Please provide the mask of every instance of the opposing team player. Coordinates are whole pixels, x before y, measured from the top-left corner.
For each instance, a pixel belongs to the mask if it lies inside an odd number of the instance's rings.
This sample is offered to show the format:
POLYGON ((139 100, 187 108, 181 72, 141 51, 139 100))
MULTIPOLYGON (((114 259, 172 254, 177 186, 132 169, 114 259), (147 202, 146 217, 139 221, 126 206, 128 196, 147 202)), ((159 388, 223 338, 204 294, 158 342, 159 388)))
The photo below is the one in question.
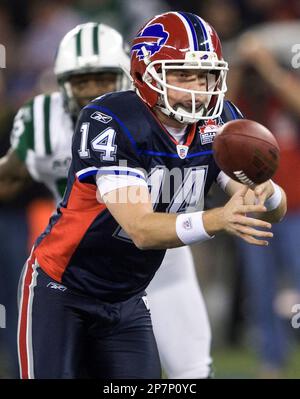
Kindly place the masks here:
MULTIPOLYGON (((1 198, 15 195, 32 179, 42 182, 49 188, 58 203, 61 199, 66 186, 68 169, 71 161, 71 143, 76 119, 81 108, 94 98, 107 92, 124 89, 129 83, 119 65, 122 65, 129 70, 129 58, 125 51, 121 36, 113 29, 102 24, 88 23, 77 27, 67 34, 60 44, 55 65, 55 72, 62 91, 48 95, 40 95, 21 108, 15 119, 12 137, 12 148, 0 164, 1 198)), ((151 305, 152 320, 161 360, 165 372, 169 378, 206 378, 210 371, 210 327, 204 302, 197 280, 191 252, 189 247, 185 246, 167 251, 159 271, 147 289, 151 305)))
POLYGON ((272 233, 258 228, 270 229, 270 222, 245 216, 249 212, 263 212, 265 220, 278 221, 285 214, 285 197, 283 191, 269 182, 258 187, 254 193, 225 176, 214 163, 211 150, 212 128, 239 114, 233 105, 223 101, 226 88, 227 63, 222 59, 221 47, 217 34, 205 21, 193 14, 172 12, 155 17, 142 28, 134 40, 131 52, 131 75, 137 90, 113 93, 103 96, 86 106, 80 114, 72 144, 72 160, 64 199, 46 230, 37 240, 22 276, 19 327, 19 342, 20 364, 23 378, 74 378, 84 375, 101 378, 156 378, 160 376, 160 363, 152 328, 145 290, 162 262, 166 249, 203 241, 222 231, 237 235, 251 244, 266 245, 272 233), (203 212, 198 210, 214 179, 218 181, 232 197, 224 207, 203 212), (245 204, 246 192, 252 202, 259 196, 259 205, 245 204), (174 179, 168 179, 170 172, 174 179))

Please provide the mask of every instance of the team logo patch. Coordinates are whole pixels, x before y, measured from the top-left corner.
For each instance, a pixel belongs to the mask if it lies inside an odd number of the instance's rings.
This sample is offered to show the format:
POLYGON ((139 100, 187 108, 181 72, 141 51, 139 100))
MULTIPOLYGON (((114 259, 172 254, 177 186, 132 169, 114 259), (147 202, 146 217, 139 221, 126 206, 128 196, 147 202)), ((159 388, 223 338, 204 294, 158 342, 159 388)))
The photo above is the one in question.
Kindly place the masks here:
POLYGON ((188 146, 184 145, 177 145, 177 152, 178 156, 182 159, 185 159, 187 155, 189 148, 188 146))
POLYGON ((154 24, 146 27, 135 39, 135 44, 132 48, 131 52, 136 52, 136 54, 139 58, 139 60, 142 60, 146 57, 142 49, 144 46, 151 58, 155 53, 157 53, 166 42, 168 40, 169 34, 164 28, 162 24, 154 24))
POLYGON ((209 144, 213 142, 217 132, 218 127, 219 129, 219 124, 217 124, 215 120, 210 120, 210 119, 204 122, 206 123, 203 126, 199 127, 199 129, 201 144, 204 145, 209 144))
POLYGON ((95 112, 89 117, 103 123, 107 124, 108 123, 112 120, 112 117, 109 116, 105 114, 98 111, 95 112))

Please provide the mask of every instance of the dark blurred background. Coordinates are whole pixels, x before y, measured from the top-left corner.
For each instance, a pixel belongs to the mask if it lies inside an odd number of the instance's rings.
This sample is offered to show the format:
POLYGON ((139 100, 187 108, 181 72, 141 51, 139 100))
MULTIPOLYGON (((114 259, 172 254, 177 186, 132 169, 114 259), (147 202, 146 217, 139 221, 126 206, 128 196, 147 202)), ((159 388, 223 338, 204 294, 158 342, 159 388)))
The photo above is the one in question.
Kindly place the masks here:
MULTIPOLYGON (((263 123, 276 135, 281 148, 281 162, 280 169, 274 179, 287 191, 289 210, 286 219, 273 229, 276 237, 265 252, 241 243, 228 236, 221 236, 207 243, 193 247, 199 280, 207 305, 212 328, 214 368, 216 378, 300 378, 300 331, 291 324, 293 305, 300 303, 300 259, 298 255, 300 228, 300 106, 295 99, 300 89, 300 69, 293 68, 293 46, 300 42, 300 2, 296 0, 218 0, 186 1, 138 0, 0 0, 0 43, 6 48, 6 68, 0 69, 0 156, 4 155, 9 147, 9 139, 13 116, 23 103, 38 93, 57 90, 53 69, 55 53, 59 42, 65 33, 79 23, 90 21, 103 22, 117 28, 129 42, 141 25, 152 16, 165 11, 178 10, 196 13, 213 25, 221 38, 225 60, 229 62, 228 91, 227 98, 233 101, 247 118, 263 123)), ((45 226, 53 206, 50 195, 42 185, 34 184, 16 200, 0 205, 0 303, 7 307, 7 327, 0 330, 0 378, 13 378, 17 376, 15 357, 6 342, 14 340, 13 321, 15 313, 15 287, 3 289, 9 280, 8 273, 19 274, 33 240, 45 226)), ((207 207, 222 204, 226 199, 216 186, 213 198, 208 200, 207 207)))

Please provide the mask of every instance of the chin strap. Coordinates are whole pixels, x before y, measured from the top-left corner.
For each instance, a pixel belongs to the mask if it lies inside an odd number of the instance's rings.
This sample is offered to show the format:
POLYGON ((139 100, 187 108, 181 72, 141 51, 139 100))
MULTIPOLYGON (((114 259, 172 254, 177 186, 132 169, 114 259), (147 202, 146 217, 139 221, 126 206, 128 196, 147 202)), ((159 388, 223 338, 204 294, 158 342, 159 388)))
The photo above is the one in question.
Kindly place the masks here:
MULTIPOLYGON (((163 113, 169 117, 181 123, 187 124, 191 124, 195 123, 199 121, 199 118, 193 118, 188 115, 188 113, 185 115, 178 115, 172 112, 167 109, 160 103, 161 104, 156 105, 156 109, 157 108, 163 113)), ((200 117, 208 115, 208 111, 205 105, 201 104, 199 111, 197 111, 198 116, 201 111, 200 117)), ((182 107, 181 109, 179 105, 176 109, 177 112, 177 110, 183 113, 187 112, 182 107)))

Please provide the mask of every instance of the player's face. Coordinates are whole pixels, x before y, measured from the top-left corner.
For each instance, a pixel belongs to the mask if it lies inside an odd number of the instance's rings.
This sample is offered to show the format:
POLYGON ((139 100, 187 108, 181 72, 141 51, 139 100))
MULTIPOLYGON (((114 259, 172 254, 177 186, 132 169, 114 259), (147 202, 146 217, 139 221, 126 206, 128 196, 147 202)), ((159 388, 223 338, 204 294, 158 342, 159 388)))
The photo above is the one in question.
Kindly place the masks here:
POLYGON ((83 107, 89 103, 93 99, 106 93, 116 91, 117 85, 117 74, 110 72, 104 72, 102 73, 92 73, 73 76, 70 78, 70 82, 72 89, 73 94, 77 101, 79 106, 83 107))
MULTIPOLYGON (((207 72, 199 70, 193 70, 181 69, 183 70, 168 71, 167 76, 167 83, 171 85, 186 89, 192 90, 207 91, 207 72)), ((191 94, 184 92, 168 88, 167 90, 169 103, 175 110, 180 106, 190 113, 192 110, 192 101, 191 94)), ((207 95, 203 94, 198 94, 195 99, 196 101, 196 112, 200 109, 201 105, 205 104, 207 101, 207 95)))

